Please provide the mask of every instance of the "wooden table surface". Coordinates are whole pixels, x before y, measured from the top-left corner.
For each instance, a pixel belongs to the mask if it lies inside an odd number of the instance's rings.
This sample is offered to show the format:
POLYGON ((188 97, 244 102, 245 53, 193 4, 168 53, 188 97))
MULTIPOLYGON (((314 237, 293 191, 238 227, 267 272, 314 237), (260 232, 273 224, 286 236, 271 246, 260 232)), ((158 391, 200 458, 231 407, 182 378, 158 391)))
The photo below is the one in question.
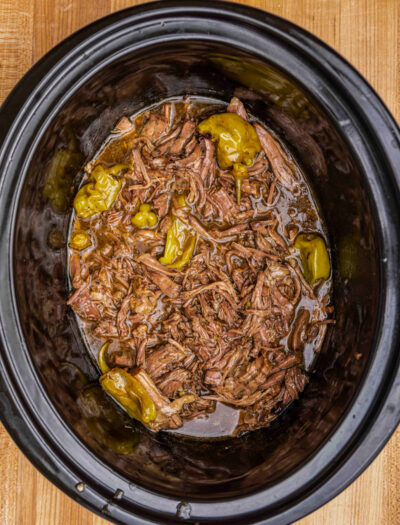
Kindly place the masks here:
MULTIPOLYGON (((284 17, 307 29, 332 46, 352 63, 369 81, 383 99, 396 118, 400 121, 400 0, 248 0, 242 2, 271 12, 284 17)), ((0 104, 14 85, 33 64, 52 47, 71 33, 98 18, 112 12, 142 2, 125 0, 0 0, 0 104)), ((45 479, 27 460, 10 438, 4 428, 0 426, 0 484, 2 491, 0 502, 0 525, 99 525, 108 523, 77 504, 45 479)), ((394 525, 400 522, 400 462, 395 461, 400 453, 400 428, 379 456, 361 477, 335 499, 297 524, 306 525, 394 525)))

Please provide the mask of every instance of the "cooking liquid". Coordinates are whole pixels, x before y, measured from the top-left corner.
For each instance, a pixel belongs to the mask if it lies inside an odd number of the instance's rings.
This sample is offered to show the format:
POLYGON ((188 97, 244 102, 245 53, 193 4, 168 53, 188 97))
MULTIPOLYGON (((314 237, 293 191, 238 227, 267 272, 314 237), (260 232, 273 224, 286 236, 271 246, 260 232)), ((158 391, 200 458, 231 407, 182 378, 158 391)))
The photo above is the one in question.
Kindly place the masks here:
MULTIPOLYGON (((324 238, 329 250, 325 225, 314 195, 304 173, 283 143, 280 144, 287 154, 292 163, 296 165, 296 174, 299 180, 297 191, 293 193, 278 184, 275 191, 274 201, 272 207, 279 215, 283 225, 297 225, 300 232, 304 231, 318 233, 324 238)), ((185 421, 181 428, 166 431, 172 433, 206 439, 226 438, 232 435, 239 421, 241 410, 217 401, 215 411, 207 416, 200 416, 192 420, 185 421)), ((225 111, 227 106, 225 102, 210 98, 192 96, 188 98, 170 98, 156 104, 149 106, 129 118, 139 126, 142 119, 142 114, 148 110, 155 111, 167 102, 175 102, 175 111, 178 115, 190 103, 190 114, 199 121, 215 113, 225 111)), ((121 136, 111 133, 90 163, 94 164, 101 163, 107 165, 128 163, 131 149, 130 141, 135 135, 135 131, 121 136)), ((89 354, 98 368, 97 358, 99 350, 106 340, 95 336, 91 330, 91 323, 82 321, 77 315, 76 317, 89 354)), ((317 345, 318 338, 311 343, 305 343, 303 353, 304 367, 307 372, 312 369, 323 341, 319 341, 317 345)), ((308 310, 311 316, 315 302, 302 295, 295 312, 294 319, 301 308, 308 310)), ((264 205, 261 198, 257 200, 252 197, 253 203, 260 210, 256 218, 262 220, 263 212, 271 211, 271 206, 264 205)), ((330 291, 332 282, 330 278, 320 286, 317 294, 321 299, 330 291)), ((157 316, 163 307, 160 299, 152 315, 157 316)), ((73 231, 76 219, 75 211, 71 218, 69 235, 73 231)), ((264 123, 257 120, 248 112, 249 120, 259 122, 264 128, 269 129, 264 123)), ((110 350, 119 350, 118 342, 113 341, 110 350)), ((287 348, 288 335, 279 342, 287 348)), ((83 177, 82 184, 87 180, 83 177)), ((72 286, 69 282, 71 291, 72 286)))

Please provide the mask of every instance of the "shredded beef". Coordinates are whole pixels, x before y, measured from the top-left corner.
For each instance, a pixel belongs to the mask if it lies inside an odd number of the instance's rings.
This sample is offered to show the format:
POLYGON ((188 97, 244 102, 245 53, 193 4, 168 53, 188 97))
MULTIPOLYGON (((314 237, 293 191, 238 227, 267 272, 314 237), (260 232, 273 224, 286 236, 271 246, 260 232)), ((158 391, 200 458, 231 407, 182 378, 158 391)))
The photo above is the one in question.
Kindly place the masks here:
MULTIPOLYGON (((102 343, 115 340, 118 350, 109 355, 109 366, 128 369, 150 395, 157 409, 157 418, 146 426, 152 430, 179 428, 187 420, 212 413, 218 401, 241 410, 236 434, 265 426, 287 405, 298 398, 308 382, 303 360, 304 345, 320 346, 327 327, 329 289, 311 285, 305 280, 293 244, 294 236, 302 227, 307 207, 317 216, 312 200, 304 190, 305 184, 299 170, 273 135, 260 124, 254 124, 262 148, 243 182, 241 203, 237 205, 233 172, 217 167, 215 142, 196 131, 198 120, 188 103, 181 109, 171 101, 143 114, 137 119, 121 118, 113 131, 113 137, 121 137, 121 162, 131 166, 122 175, 122 189, 110 209, 87 220, 75 219, 74 228, 90 232, 92 243, 85 251, 70 250, 69 269, 73 289, 68 304, 84 322, 85 329, 102 343), (197 241, 186 265, 171 267, 160 262, 171 226, 176 220, 197 241), (136 228, 130 221, 142 203, 149 204, 158 219, 156 226, 136 228), (303 195, 302 213, 298 216, 290 211, 297 208, 299 194, 303 195), (177 194, 184 194, 186 204, 178 203, 177 194), (302 192, 292 192, 302 185, 302 192)), ((234 96, 226 110, 252 122, 241 101, 234 96)), ((319 224, 308 219, 305 229, 319 224)))

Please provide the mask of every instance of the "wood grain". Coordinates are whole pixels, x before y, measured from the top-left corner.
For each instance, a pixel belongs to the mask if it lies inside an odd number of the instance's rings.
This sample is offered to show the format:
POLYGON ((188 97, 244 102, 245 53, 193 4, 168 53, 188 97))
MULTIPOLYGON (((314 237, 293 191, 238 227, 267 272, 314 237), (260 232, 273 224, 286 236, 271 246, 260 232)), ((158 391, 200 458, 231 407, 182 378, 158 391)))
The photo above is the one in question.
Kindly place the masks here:
MULTIPOLYGON (((396 0, 249 0, 240 2, 264 9, 288 19, 314 33, 348 59, 372 84, 399 121, 400 115, 400 1, 396 0)), ((0 104, 15 84, 32 65, 51 48, 66 36, 94 20, 109 13, 142 2, 124 0, 0 0, 0 104)), ((0 503, 0 525, 101 525, 107 522, 84 509, 65 495, 43 477, 28 461, 11 440, 4 428, 0 427, 0 484, 2 488, 0 503)), ((400 522, 400 464, 397 460, 400 453, 400 428, 382 452, 365 473, 344 492, 322 508, 300 521, 297 525, 393 525, 400 522)))

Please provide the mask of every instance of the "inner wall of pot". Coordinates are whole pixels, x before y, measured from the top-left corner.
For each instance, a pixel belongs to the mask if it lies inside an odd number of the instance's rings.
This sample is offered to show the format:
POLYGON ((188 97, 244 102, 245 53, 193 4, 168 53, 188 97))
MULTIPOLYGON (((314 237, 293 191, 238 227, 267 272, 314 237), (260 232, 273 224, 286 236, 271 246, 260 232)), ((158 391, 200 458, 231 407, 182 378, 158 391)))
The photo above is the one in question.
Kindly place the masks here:
POLYGON ((102 70, 71 97, 44 135, 29 169, 20 199, 15 241, 15 285, 20 318, 28 347, 42 382, 62 417, 99 459, 109 464, 127 478, 150 489, 179 496, 217 498, 247 493, 277 481, 304 462, 331 432, 347 407, 360 381, 372 345, 377 313, 379 280, 376 237, 369 199, 350 153, 332 123, 301 86, 267 63, 232 48, 218 44, 185 41, 152 47, 126 56, 102 70), (211 442, 190 440, 164 433, 152 434, 128 418, 103 394, 96 381, 98 373, 87 354, 74 314, 67 306, 67 267, 66 246, 73 188, 79 181, 78 171, 99 147, 120 116, 128 116, 163 98, 190 94, 216 98, 228 102, 233 95, 240 97, 250 111, 279 134, 300 162, 321 205, 333 250, 335 326, 330 328, 307 387, 301 397, 267 428, 233 439, 211 442))

